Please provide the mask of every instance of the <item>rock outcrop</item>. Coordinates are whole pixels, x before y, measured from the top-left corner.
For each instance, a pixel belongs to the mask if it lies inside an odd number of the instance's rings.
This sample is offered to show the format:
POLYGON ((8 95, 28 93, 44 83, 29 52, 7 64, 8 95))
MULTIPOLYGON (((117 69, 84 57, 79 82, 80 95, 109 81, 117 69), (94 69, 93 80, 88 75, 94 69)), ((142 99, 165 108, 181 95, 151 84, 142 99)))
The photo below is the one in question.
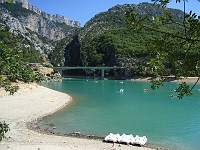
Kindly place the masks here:
POLYGON ((20 19, 18 19, 12 16, 9 12, 9 11, 1 7, 0 8, 0 20, 4 22, 5 26, 9 27, 9 32, 13 33, 14 35, 19 37, 23 40, 28 41, 30 44, 26 46, 29 47, 32 45, 33 45, 34 49, 40 52, 40 53, 43 57, 45 59, 47 58, 47 54, 52 51, 54 47, 51 41, 47 38, 41 37, 41 35, 37 34, 38 33, 32 31, 24 26, 20 20, 25 20, 27 19, 22 16, 21 15, 20 19))
MULTIPOLYGON (((21 4, 23 8, 29 9, 30 10, 38 14, 38 15, 42 15, 41 16, 55 22, 61 23, 65 23, 70 26, 73 27, 80 27, 81 25, 78 21, 74 21, 67 18, 63 16, 56 14, 57 15, 49 14, 39 9, 35 6, 31 5, 28 1, 29 0, 13 0, 13 3, 17 4, 21 4)), ((9 0, 0 0, 0 3, 4 3, 8 1, 9 0)))
MULTIPOLYGON (((15 18, 14 20, 19 20, 16 22, 20 23, 17 25, 15 22, 8 22, 7 25, 12 28, 12 23, 14 23, 15 27, 14 30, 16 30, 19 26, 19 29, 26 28, 34 32, 36 32, 54 41, 62 39, 70 34, 73 30, 73 29, 80 28, 80 23, 76 21, 70 20, 65 17, 60 15, 55 14, 57 15, 48 14, 45 12, 40 10, 36 7, 32 5, 27 1, 29 0, 13 0, 14 4, 10 3, 11 4, 6 3, 5 5, 0 5, 1 9, 1 15, 0 17, 4 18, 5 14, 5 13, 15 18), (19 12, 15 12, 15 10, 13 10, 13 7, 22 7, 21 13, 19 12), (11 6, 15 4, 17 6, 11 6)), ((0 0, 0 3, 4 3, 8 1, 6 0, 0 0)))

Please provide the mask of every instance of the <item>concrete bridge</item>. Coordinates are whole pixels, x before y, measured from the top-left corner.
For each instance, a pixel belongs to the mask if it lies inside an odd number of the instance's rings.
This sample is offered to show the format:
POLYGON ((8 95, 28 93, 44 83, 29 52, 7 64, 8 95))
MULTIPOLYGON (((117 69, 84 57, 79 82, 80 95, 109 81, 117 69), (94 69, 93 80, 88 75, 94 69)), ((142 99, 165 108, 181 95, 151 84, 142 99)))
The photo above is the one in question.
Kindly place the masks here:
POLYGON ((62 71, 64 70, 79 69, 84 69, 84 70, 88 69, 92 70, 90 69, 95 70, 101 70, 101 79, 104 79, 105 70, 116 69, 123 69, 126 67, 119 67, 115 66, 113 67, 85 67, 87 66, 83 67, 78 67, 80 66, 76 67, 53 67, 53 69, 59 71, 62 76, 62 71))

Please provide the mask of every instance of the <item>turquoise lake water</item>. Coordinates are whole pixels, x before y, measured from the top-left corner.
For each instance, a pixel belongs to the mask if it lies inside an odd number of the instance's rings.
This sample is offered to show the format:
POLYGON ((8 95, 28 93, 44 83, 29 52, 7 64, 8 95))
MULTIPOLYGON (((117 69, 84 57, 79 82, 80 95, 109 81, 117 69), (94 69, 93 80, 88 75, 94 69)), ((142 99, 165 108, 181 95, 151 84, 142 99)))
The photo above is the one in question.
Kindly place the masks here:
POLYGON ((81 134, 90 135, 105 136, 111 132, 114 133, 123 133, 143 136, 143 135, 147 136, 149 144, 179 150, 200 150, 200 85, 196 86, 193 91, 193 96, 184 98, 183 100, 178 100, 178 98, 169 96, 177 86, 177 83, 165 83, 165 86, 155 91, 151 90, 144 92, 144 89, 150 89, 150 84, 146 82, 137 82, 113 80, 96 80, 74 79, 63 79, 63 82, 56 82, 42 83, 42 85, 55 90, 67 93, 72 96, 73 101, 67 108, 57 112, 52 115, 45 118, 39 123, 42 129, 48 129, 52 131, 64 133, 81 132, 81 134), (120 89, 124 89, 124 91, 120 93, 120 89))

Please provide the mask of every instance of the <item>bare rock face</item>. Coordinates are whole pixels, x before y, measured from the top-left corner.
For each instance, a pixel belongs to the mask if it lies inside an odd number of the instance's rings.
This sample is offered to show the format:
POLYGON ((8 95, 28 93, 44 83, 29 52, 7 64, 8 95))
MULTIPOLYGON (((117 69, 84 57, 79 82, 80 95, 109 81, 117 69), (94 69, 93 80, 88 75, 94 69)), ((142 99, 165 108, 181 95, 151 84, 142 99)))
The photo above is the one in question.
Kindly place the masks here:
POLYGON ((16 2, 21 3, 22 3, 22 7, 26 8, 27 10, 28 8, 28 4, 29 6, 28 0, 13 0, 14 3, 18 3, 16 2))
MULTIPOLYGON (((44 42, 40 35, 35 32, 30 31, 25 24, 26 24, 27 20, 28 19, 21 16, 19 19, 14 17, 5 9, 0 7, 0 14, 3 14, 1 15, 0 16, 0 20, 4 21, 6 23, 5 25, 9 27, 9 31, 15 35, 22 38, 24 40, 28 41, 34 45, 35 50, 39 51, 44 58, 47 58, 47 54, 53 50, 54 46, 47 40, 44 42), (24 22, 21 21, 24 20, 24 22)), ((29 46, 31 45, 26 45, 29 46)))
POLYGON ((67 31, 65 32, 57 26, 56 25, 56 24, 49 20, 45 18, 40 15, 36 14, 31 14, 26 17, 20 17, 19 20, 24 27, 30 29, 30 30, 38 33, 52 40, 59 40, 67 36, 70 33, 67 31))
MULTIPOLYGON (((72 31, 73 29, 80 28, 80 24, 79 22, 70 20, 60 15, 54 15, 48 14, 40 10, 36 7, 28 3, 28 0, 13 0, 13 3, 24 9, 23 12, 26 12, 24 16, 24 14, 19 14, 16 16, 15 12, 9 11, 11 10, 2 9, 0 5, 0 8, 1 12, 0 16, 1 18, 5 18, 4 14, 6 13, 8 16, 8 14, 14 19, 9 19, 9 22, 6 21, 7 25, 12 28, 11 29, 15 30, 19 30, 26 33, 25 29, 28 29, 32 31, 40 34, 45 37, 49 38, 51 40, 56 41, 64 38, 69 35, 72 31), (63 26, 67 27, 69 29, 64 29, 63 26), (11 21, 14 20, 16 21, 11 21)), ((6 0, 0 0, 0 3, 4 3, 8 1, 6 0)))
POLYGON ((51 21, 53 21, 57 23, 66 23, 64 24, 68 25, 72 27, 76 27, 78 28, 82 25, 77 21, 74 21, 67 18, 63 16, 57 14, 53 15, 55 14, 49 14, 43 11, 42 11, 36 7, 32 5, 31 5, 29 2, 27 7, 25 3, 24 5, 22 3, 22 7, 24 6, 24 8, 29 7, 26 9, 28 9, 34 12, 39 15, 40 15, 45 18, 51 21))

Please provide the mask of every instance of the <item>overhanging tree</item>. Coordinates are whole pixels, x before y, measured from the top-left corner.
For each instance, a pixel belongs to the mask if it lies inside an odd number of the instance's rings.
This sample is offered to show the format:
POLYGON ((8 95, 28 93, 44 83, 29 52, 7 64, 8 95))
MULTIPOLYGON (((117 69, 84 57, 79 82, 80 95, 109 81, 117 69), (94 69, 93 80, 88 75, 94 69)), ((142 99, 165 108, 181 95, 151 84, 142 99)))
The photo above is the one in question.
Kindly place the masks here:
MULTIPOLYGON (((184 15, 180 16, 182 21, 177 21, 173 15, 169 13, 166 6, 171 0, 152 0, 155 4, 165 8, 165 13, 160 16, 156 18, 145 15, 136 14, 131 12, 127 12, 126 17, 131 26, 136 29, 141 30, 147 30, 153 32, 158 35, 158 38, 148 40, 146 45, 151 55, 152 60, 149 60, 149 64, 156 78, 151 81, 151 86, 153 90, 161 86, 168 76, 173 75, 178 78, 182 77, 197 76, 198 78, 195 84, 191 88, 183 81, 176 90, 179 99, 182 99, 184 95, 188 96, 192 95, 191 91, 196 85, 200 79, 199 67, 200 65, 200 16, 199 16, 191 11, 187 15, 186 11, 187 0, 183 0, 184 10, 183 14, 184 15)), ((176 0, 176 3, 180 3, 182 0, 176 0)))

